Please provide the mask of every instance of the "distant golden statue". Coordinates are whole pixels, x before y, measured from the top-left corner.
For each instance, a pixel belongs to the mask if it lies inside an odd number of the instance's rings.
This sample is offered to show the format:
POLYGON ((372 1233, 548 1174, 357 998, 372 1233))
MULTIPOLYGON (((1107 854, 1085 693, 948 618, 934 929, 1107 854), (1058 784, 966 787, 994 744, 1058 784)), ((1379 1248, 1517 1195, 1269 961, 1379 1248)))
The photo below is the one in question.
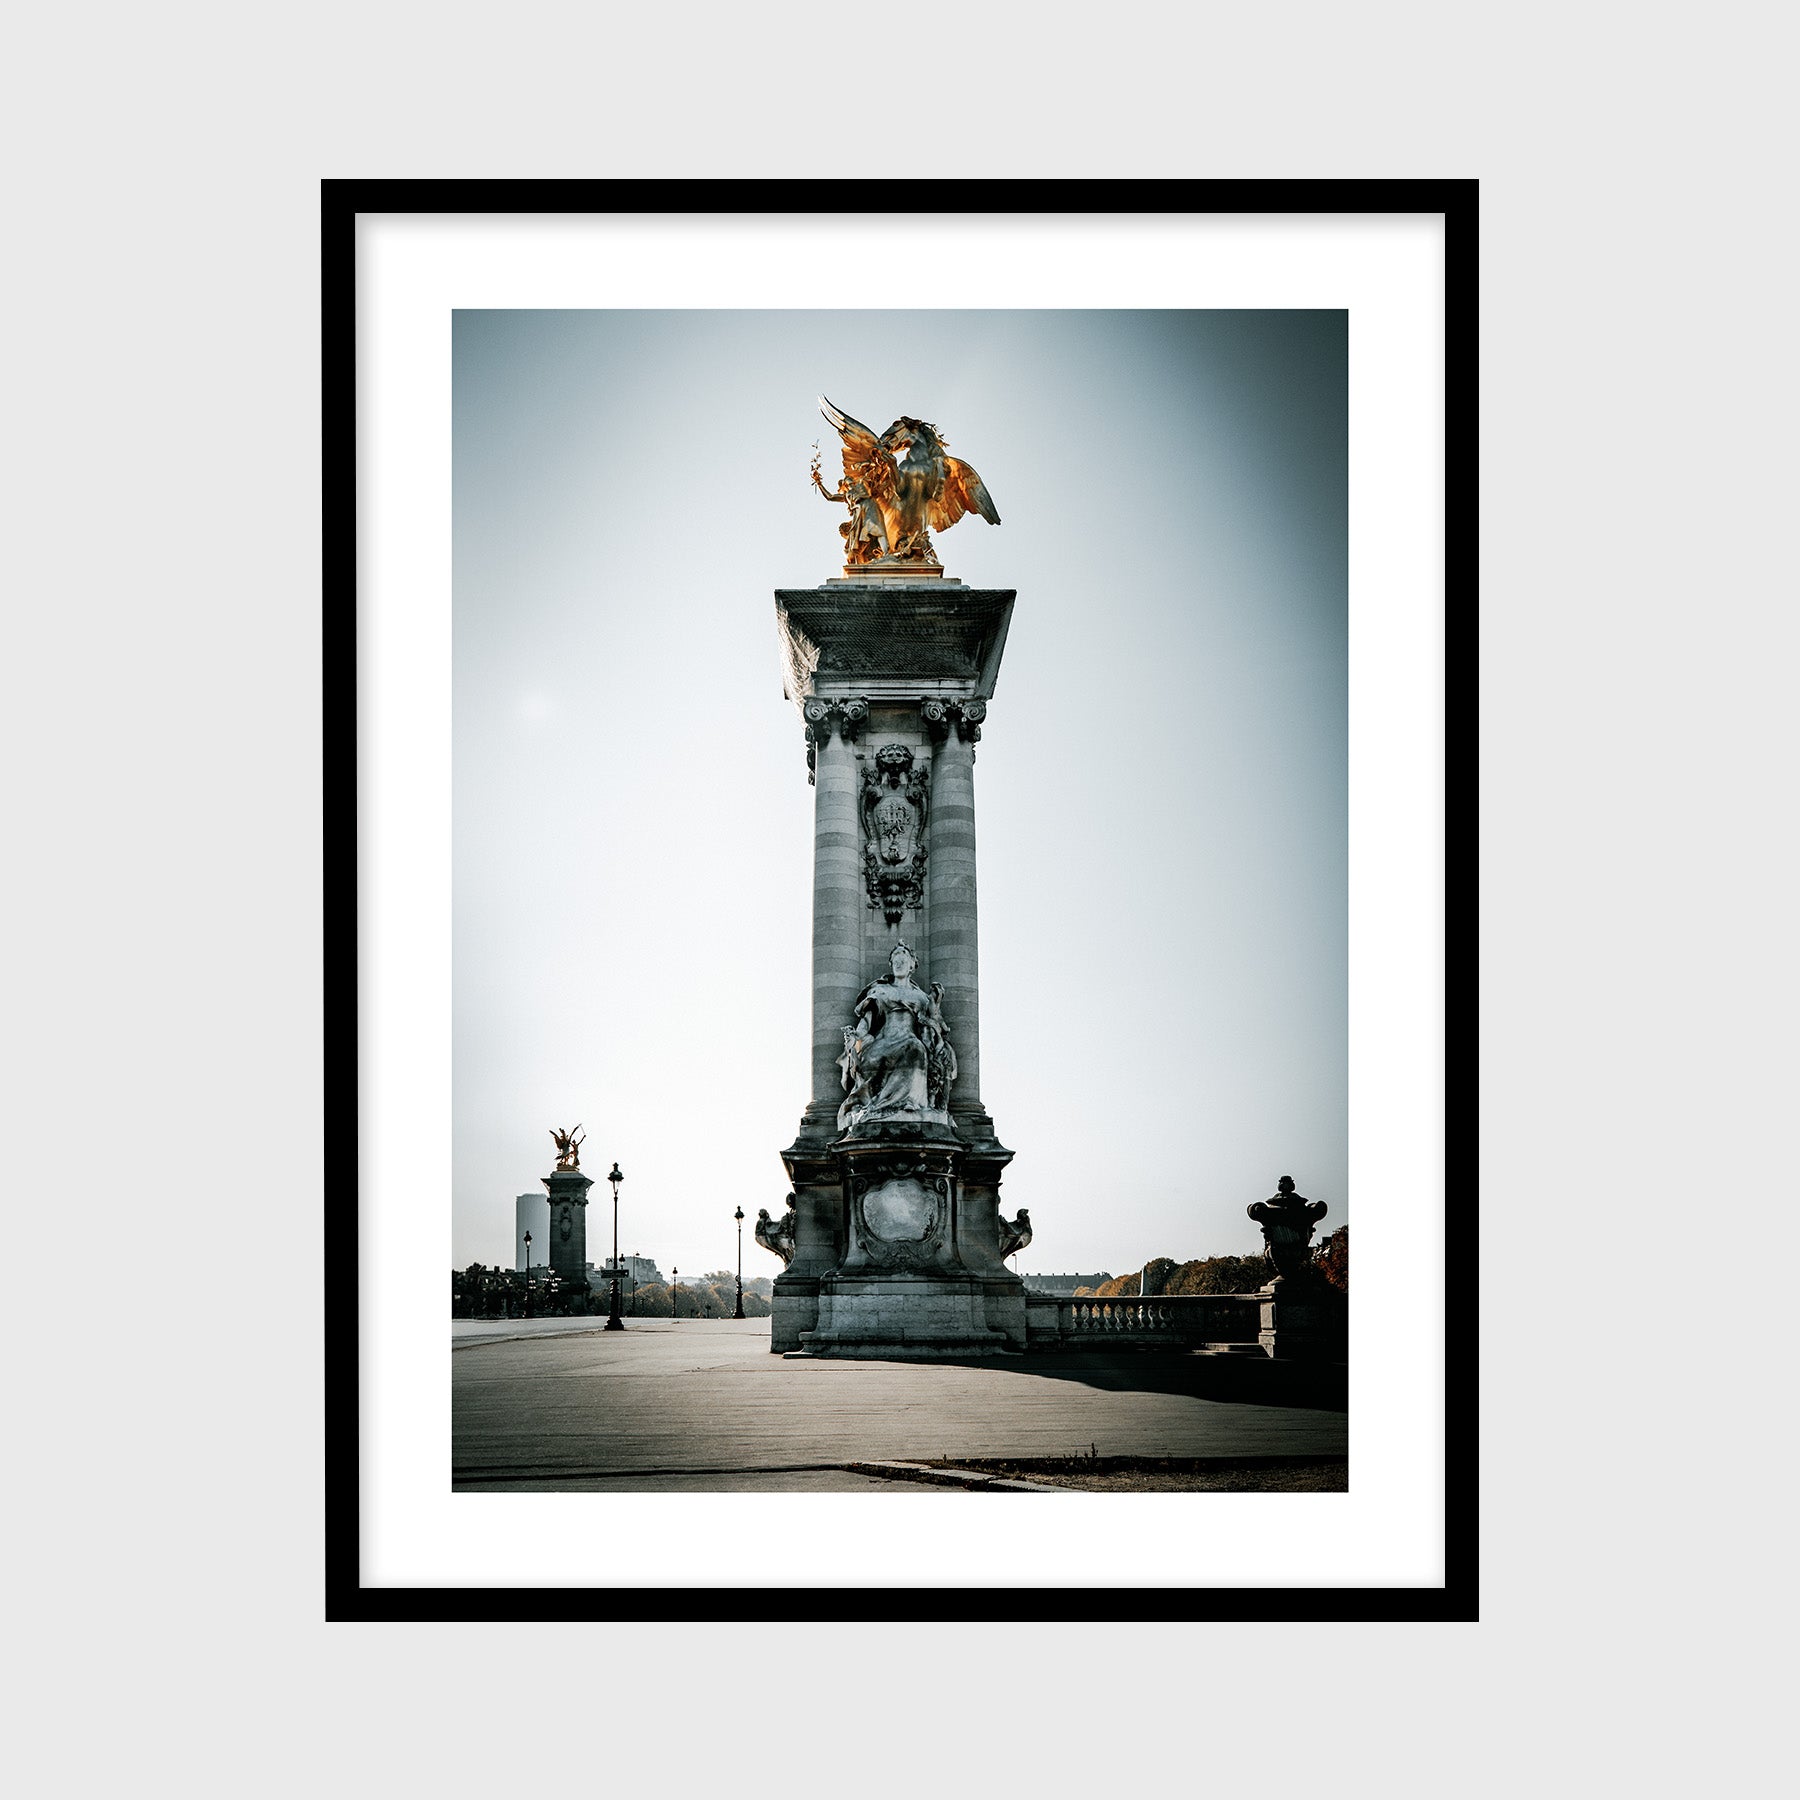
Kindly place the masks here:
POLYGON ((880 436, 820 396, 821 412, 841 435, 844 477, 835 490, 824 487, 815 453, 811 479, 825 499, 848 506, 850 521, 838 529, 845 540, 847 566, 861 566, 880 561, 939 567, 929 530, 945 531, 967 513, 977 512, 993 526, 1002 522, 992 499, 973 466, 947 454, 945 443, 933 424, 903 415, 880 436))
POLYGON ((570 1133, 553 1128, 549 1128, 557 1149, 556 1172, 579 1170, 579 1146, 584 1140, 580 1135, 582 1128, 579 1123, 570 1133))

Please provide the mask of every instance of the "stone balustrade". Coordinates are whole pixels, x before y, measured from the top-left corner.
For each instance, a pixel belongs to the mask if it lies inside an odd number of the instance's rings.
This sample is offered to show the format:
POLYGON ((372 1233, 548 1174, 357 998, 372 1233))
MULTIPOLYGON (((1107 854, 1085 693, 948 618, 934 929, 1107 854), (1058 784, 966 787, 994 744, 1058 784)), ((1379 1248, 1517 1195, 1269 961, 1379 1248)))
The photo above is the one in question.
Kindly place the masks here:
POLYGON ((1188 1346, 1209 1343, 1258 1344, 1261 1300, 1257 1295, 1182 1295, 1098 1298, 1038 1294, 1026 1292, 1029 1342, 1033 1348, 1075 1348, 1105 1344, 1188 1346))

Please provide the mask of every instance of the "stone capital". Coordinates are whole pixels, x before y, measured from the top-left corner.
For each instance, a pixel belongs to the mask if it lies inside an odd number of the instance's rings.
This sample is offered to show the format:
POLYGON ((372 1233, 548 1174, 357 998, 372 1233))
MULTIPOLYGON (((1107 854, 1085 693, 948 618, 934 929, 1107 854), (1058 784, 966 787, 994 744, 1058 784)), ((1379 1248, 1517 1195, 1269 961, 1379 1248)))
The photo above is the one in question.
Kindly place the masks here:
POLYGON ((934 743, 945 744, 954 728, 957 740, 971 745, 979 741, 987 710, 986 699, 975 697, 964 700, 931 698, 921 702, 921 717, 934 743))
POLYGON ((553 1198, 558 1200, 587 1204, 587 1190, 594 1185, 594 1180, 578 1170, 557 1170, 540 1179, 553 1198))
POLYGON ((813 696, 803 701, 802 712, 805 723, 805 736, 809 782, 815 781, 817 752, 829 743, 834 724, 841 743, 852 744, 859 740, 868 721, 869 703, 867 698, 829 699, 813 696))

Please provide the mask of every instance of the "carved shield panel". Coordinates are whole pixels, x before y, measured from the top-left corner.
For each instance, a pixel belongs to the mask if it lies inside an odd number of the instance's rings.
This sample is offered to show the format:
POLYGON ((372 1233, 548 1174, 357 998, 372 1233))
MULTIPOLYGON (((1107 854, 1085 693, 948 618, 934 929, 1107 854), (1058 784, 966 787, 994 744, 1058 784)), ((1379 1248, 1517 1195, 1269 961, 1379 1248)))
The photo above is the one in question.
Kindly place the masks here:
POLYGON ((926 834, 929 806, 929 776, 925 767, 915 767, 915 754, 907 745, 884 745, 863 772, 862 814, 867 891, 870 907, 880 907, 888 924, 898 924, 907 908, 923 905, 923 879, 927 857, 926 834))
POLYGON ((915 1171, 870 1179, 859 1174, 852 1179, 852 1221, 856 1240, 852 1262, 876 1268, 918 1270, 938 1262, 948 1240, 950 1181, 920 1165, 915 1171))
POLYGON ((871 1237, 888 1242, 913 1244, 924 1240, 938 1220, 937 1195, 914 1177, 885 1182, 869 1191, 863 1198, 863 1218, 871 1237))
POLYGON ((909 791, 885 790, 872 810, 872 841, 881 868, 891 870, 910 865, 918 845, 918 810, 909 791))

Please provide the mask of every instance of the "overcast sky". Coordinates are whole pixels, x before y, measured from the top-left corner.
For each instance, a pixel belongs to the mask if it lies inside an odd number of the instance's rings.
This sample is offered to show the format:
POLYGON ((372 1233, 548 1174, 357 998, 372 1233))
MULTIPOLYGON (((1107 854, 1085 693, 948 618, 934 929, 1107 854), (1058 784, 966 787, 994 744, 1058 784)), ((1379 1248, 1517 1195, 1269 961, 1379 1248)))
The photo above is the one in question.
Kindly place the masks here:
MULTIPOLYGON (((977 763, 983 1099, 1014 1159, 1001 1190, 1007 1213, 1029 1206, 1036 1235, 1021 1271, 1087 1271, 1260 1248, 1244 1209, 1286 1175, 1346 1222, 1346 326, 1343 312, 459 312, 454 335, 454 1264, 511 1262, 513 1201, 552 1168, 550 1125, 586 1125, 590 1259, 611 1248, 606 1168, 622 1165, 621 1248, 697 1273, 733 1263, 735 1206, 779 1212, 788 1187, 780 1161, 808 1097, 812 799, 798 714, 782 697, 772 592, 839 574, 839 519, 807 481, 814 440, 836 480, 836 437, 815 410, 819 392, 878 431, 903 412, 932 420, 989 486, 1004 525, 968 518, 936 540, 949 575, 1019 596, 977 763)), ((746 1276, 780 1269, 746 1234, 746 1276)))

